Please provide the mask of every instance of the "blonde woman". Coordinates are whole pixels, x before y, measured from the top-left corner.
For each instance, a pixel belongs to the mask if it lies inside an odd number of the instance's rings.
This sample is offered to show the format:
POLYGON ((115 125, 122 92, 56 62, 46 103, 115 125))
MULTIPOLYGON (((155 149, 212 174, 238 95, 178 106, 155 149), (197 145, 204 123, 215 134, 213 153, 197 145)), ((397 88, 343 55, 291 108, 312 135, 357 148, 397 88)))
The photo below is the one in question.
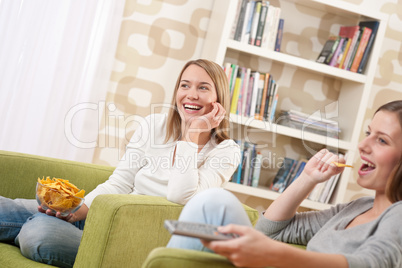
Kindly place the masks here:
POLYGON ((173 202, 184 204, 198 193, 209 188, 220 187, 229 180, 240 162, 240 147, 228 136, 229 87, 227 79, 223 70, 218 64, 204 59, 187 62, 178 77, 169 114, 153 114, 143 119, 127 146, 125 154, 113 173, 107 181, 99 185, 85 197, 85 204, 76 212, 63 218, 58 212, 55 216, 50 210, 44 211, 38 206, 35 200, 13 200, 0 197, 0 220, 4 217, 9 224, 5 227, 0 224, 0 241, 14 241, 20 248, 23 255, 33 260, 62 267, 72 267, 77 253, 86 217, 92 202, 96 196, 103 194, 136 194, 162 196, 173 202), (39 231, 38 229, 54 230, 50 233, 39 231))

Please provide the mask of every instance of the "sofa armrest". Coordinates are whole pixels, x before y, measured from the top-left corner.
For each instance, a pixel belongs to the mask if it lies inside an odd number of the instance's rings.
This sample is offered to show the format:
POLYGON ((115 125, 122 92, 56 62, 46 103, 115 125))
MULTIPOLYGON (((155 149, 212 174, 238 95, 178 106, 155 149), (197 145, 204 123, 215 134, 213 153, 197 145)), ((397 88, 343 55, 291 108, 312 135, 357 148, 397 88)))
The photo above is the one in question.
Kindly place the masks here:
POLYGON ((217 268, 231 268, 235 267, 229 260, 224 257, 217 254, 206 252, 191 250, 172 248, 159 247, 152 250, 151 252, 143 264, 141 268, 169 268, 173 267, 178 268, 189 268, 187 267, 196 268, 212 267, 217 268))
POLYGON ((140 267, 151 250, 157 247, 165 246, 170 238, 170 234, 164 227, 164 219, 178 219, 183 206, 167 201, 166 198, 161 197, 138 195, 121 195, 111 194, 109 195, 101 195, 95 198, 89 211, 84 230, 83 235, 75 263, 74 267, 140 267))
MULTIPOLYGON (((236 267, 226 258, 220 255, 212 253, 200 251, 182 249, 172 248, 160 247, 152 250, 143 264, 141 268, 168 268, 172 267, 179 268, 188 268, 186 267, 197 268, 211 267, 218 268, 232 268, 236 267)), ((290 244, 294 246, 305 250, 305 246, 290 244)))

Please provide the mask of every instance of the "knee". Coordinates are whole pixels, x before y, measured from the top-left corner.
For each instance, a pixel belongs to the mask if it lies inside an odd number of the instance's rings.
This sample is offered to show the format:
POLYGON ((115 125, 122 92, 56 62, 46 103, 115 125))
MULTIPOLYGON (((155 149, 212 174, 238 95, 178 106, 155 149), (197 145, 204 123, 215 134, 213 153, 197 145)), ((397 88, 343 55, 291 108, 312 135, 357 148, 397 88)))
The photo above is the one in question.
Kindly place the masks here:
POLYGON ((38 213, 29 219, 23 226, 16 240, 16 244, 19 245, 22 255, 35 261, 65 267, 70 267, 73 265, 79 246, 80 238, 81 237, 70 233, 68 229, 70 226, 64 228, 66 224, 72 226, 70 227, 75 228, 74 226, 57 218, 38 213))
POLYGON ((222 188, 213 188, 206 190, 199 193, 190 200, 186 206, 190 206, 199 211, 201 210, 211 212, 215 210, 229 209, 234 206, 238 206, 239 200, 230 192, 222 188))

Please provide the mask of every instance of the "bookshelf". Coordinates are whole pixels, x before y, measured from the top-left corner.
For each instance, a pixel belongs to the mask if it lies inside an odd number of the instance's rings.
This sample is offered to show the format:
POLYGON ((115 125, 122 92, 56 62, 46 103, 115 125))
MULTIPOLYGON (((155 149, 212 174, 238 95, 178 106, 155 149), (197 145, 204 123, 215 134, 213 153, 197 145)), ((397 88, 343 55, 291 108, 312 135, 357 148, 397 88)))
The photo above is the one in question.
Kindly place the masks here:
MULTIPOLYGON (((216 0, 214 2, 206 37, 201 56, 214 61, 223 65, 228 62, 263 72, 272 72, 277 79, 279 86, 279 99, 281 99, 281 84, 296 92, 304 90, 296 85, 289 86, 289 81, 296 72, 301 73, 303 77, 321 80, 330 79, 331 83, 336 85, 335 100, 327 100, 328 105, 317 102, 314 107, 301 107, 303 112, 310 113, 315 110, 324 111, 331 101, 336 103, 336 118, 331 118, 338 122, 342 130, 342 136, 338 139, 328 137, 295 129, 278 124, 257 120, 232 113, 230 117, 232 131, 235 139, 249 139, 248 132, 252 132, 251 136, 258 143, 274 144, 278 150, 274 153, 279 157, 288 157, 286 147, 296 144, 301 148, 311 146, 315 148, 323 147, 335 149, 344 154, 348 155, 347 163, 351 164, 359 158, 357 147, 363 126, 363 120, 369 98, 387 22, 387 16, 379 12, 339 0, 292 0, 270 1, 274 6, 281 8, 281 18, 285 20, 282 45, 300 40, 312 40, 313 48, 302 52, 292 44, 278 52, 243 43, 230 39, 233 24, 236 19, 236 11, 240 0, 216 0), (317 57, 329 35, 338 33, 340 27, 344 25, 356 25, 363 20, 375 20, 380 23, 374 43, 364 74, 355 73, 316 62, 317 57), (307 35, 300 27, 300 21, 306 22, 309 18, 316 27, 309 30, 307 35), (330 23, 321 23, 320 18, 329 17, 330 23)), ((277 170, 273 169, 262 170, 260 183, 257 188, 229 182, 225 187, 232 192, 260 199, 260 203, 263 207, 267 200, 275 200, 280 194, 268 189, 267 180, 273 179, 277 170)), ((342 173, 330 204, 326 204, 306 200, 301 204, 302 208, 319 210, 327 208, 333 204, 348 201, 343 199, 353 170, 349 168, 342 173)), ((288 94, 287 99, 297 98, 298 94, 288 94)), ((283 101, 278 109, 287 108, 283 101)), ((262 153, 267 153, 271 148, 265 148, 262 153)), ((320 91, 313 88, 309 91, 320 91)), ((257 204, 248 204, 255 207, 257 204)))

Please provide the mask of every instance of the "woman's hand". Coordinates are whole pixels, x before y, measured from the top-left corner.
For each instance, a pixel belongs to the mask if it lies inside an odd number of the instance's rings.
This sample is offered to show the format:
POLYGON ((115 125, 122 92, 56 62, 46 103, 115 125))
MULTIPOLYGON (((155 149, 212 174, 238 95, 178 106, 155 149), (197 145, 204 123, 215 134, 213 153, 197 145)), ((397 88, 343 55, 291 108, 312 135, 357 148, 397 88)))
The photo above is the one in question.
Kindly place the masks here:
POLYGON ((333 162, 345 163, 345 160, 330 152, 326 149, 322 149, 313 156, 307 163, 302 173, 307 176, 306 177, 310 178, 313 183, 318 183, 323 182, 329 179, 333 176, 343 171, 344 167, 337 167, 333 162))
POLYGON ((38 210, 39 212, 47 214, 47 215, 56 217, 63 220, 71 223, 82 220, 86 219, 87 214, 89 209, 84 203, 75 213, 70 213, 70 214, 66 216, 62 216, 60 212, 55 213, 51 210, 49 209, 45 210, 40 206, 38 206, 38 210))
POLYGON ((208 113, 201 116, 197 117, 191 119, 190 122, 189 130, 200 130, 200 132, 203 132, 210 131, 215 128, 218 127, 222 120, 224 119, 226 112, 224 108, 220 103, 216 102, 212 103, 212 110, 208 113))
POLYGON ((219 227, 218 231, 225 233, 234 233, 239 235, 241 237, 223 241, 208 241, 202 240, 202 243, 216 253, 226 257, 236 266, 245 267, 262 267, 270 265, 273 265, 275 257, 275 252, 282 243, 273 240, 269 238, 262 233, 250 227, 230 224, 230 225, 219 227))
POLYGON ((212 105, 212 110, 208 113, 201 116, 191 118, 187 123, 187 125, 184 131, 184 136, 186 140, 198 143, 198 139, 200 134, 205 133, 209 133, 213 129, 219 126, 222 121, 225 117, 226 111, 220 103, 214 102, 212 105))

